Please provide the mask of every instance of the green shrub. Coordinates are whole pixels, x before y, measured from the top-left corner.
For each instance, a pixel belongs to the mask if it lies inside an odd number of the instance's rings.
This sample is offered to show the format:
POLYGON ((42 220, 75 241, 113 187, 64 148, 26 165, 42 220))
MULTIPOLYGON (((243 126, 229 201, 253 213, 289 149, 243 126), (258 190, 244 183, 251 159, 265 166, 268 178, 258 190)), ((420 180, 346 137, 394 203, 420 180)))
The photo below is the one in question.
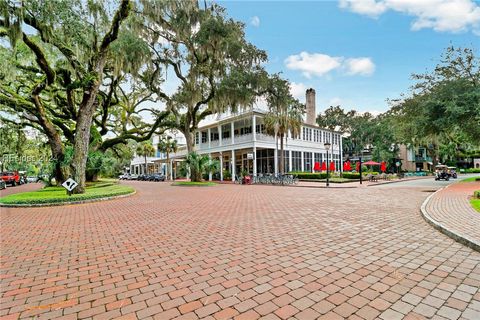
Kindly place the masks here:
POLYGON ((40 190, 29 192, 14 194, 0 198, 0 203, 7 204, 41 204, 56 203, 88 200, 109 197, 123 195, 133 193, 134 191, 133 187, 118 184, 104 183, 103 186, 95 185, 86 188, 86 193, 82 194, 75 194, 69 197, 66 193, 66 190, 62 187, 47 187, 40 190))
MULTIPOLYGON (((291 172, 288 174, 292 174, 295 175, 300 179, 312 180, 319 179, 325 179, 326 177, 326 173, 320 173, 302 172, 291 172)), ((332 176, 331 174, 330 176, 332 176)))
POLYGON ((470 169, 465 169, 464 172, 467 173, 480 173, 480 168, 468 168, 470 169))
POLYGON ((360 174, 358 173, 344 172, 342 176, 343 178, 350 179, 360 179, 360 174))
POLYGON ((474 198, 479 199, 480 199, 480 190, 476 190, 478 191, 474 191, 474 198))

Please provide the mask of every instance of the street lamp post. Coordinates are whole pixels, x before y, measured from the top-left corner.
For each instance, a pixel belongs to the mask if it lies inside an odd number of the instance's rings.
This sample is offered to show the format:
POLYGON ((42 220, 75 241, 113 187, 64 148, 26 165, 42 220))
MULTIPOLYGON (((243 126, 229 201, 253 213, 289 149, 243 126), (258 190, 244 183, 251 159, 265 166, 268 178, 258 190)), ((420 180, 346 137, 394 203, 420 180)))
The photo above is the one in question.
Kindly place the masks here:
POLYGON ((327 152, 327 175, 326 186, 329 187, 329 151, 331 144, 329 142, 325 142, 324 145, 325 148, 327 152))

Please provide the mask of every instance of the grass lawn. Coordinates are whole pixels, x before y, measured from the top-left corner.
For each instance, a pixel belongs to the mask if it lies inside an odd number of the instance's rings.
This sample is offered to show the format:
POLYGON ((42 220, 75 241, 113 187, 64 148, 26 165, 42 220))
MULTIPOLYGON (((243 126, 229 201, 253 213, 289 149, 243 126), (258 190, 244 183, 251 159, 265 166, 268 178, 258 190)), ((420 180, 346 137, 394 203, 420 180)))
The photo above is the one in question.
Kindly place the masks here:
POLYGON ((480 176, 473 176, 475 177, 466 178, 461 180, 461 182, 471 182, 480 181, 480 176))
POLYGON ((470 202, 473 208, 479 212, 480 212, 480 199, 471 199, 470 202))
POLYGON ((77 194, 70 196, 66 195, 66 190, 62 187, 46 187, 36 191, 14 194, 0 198, 0 203, 5 204, 43 204, 67 202, 94 199, 128 194, 134 192, 134 190, 131 186, 122 185, 108 181, 98 181, 100 182, 88 183, 85 194, 77 194))
POLYGON ((216 184, 217 183, 211 182, 201 182, 183 181, 173 182, 172 186, 215 186, 216 184))

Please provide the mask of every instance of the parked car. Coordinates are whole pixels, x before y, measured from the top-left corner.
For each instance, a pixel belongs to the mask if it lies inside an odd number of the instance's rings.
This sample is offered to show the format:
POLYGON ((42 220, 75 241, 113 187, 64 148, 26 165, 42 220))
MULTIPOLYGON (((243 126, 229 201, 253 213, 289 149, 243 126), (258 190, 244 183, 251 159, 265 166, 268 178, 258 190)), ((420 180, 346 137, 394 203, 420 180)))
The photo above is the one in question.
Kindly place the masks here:
POLYGON ((26 174, 24 173, 20 173, 19 176, 19 184, 26 184, 28 183, 26 174))
POLYGON ((129 176, 131 176, 127 173, 125 174, 123 174, 119 175, 118 179, 121 180, 129 180, 129 176))
POLYGON ((138 179, 138 175, 134 174, 132 174, 128 176, 127 179, 128 180, 136 180, 138 179))
POLYGON ((138 175, 137 180, 141 181, 145 181, 146 180, 148 175, 144 174, 140 174, 142 175, 138 175))
POLYGON ((0 190, 6 189, 7 186, 5 181, 1 180, 0 181, 0 190))
POLYGON ((148 180, 151 181, 157 182, 161 181, 165 181, 165 176, 159 173, 155 173, 157 174, 153 174, 148 177, 148 180))
POLYGON ((9 184, 13 186, 19 185, 20 183, 20 177, 17 171, 8 171, 2 173, 2 180, 9 184))
POLYGON ((35 183, 39 181, 39 177, 33 176, 27 176, 27 178, 26 178, 28 183, 35 183))

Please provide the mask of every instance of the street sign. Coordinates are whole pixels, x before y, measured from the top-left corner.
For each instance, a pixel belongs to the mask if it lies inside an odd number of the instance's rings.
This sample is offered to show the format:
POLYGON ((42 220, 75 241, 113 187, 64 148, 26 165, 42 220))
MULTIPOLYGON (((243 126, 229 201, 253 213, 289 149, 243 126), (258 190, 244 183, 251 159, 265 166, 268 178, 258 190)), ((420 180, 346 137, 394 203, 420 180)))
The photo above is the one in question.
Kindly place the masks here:
POLYGON ((397 161, 395 164, 398 168, 400 166, 400 162, 397 161))
POLYGON ((247 159, 254 159, 254 154, 252 153, 247 153, 247 159))
POLYGON ((62 186, 70 192, 77 186, 78 186, 78 183, 71 178, 68 178, 63 184, 62 182, 62 186))

